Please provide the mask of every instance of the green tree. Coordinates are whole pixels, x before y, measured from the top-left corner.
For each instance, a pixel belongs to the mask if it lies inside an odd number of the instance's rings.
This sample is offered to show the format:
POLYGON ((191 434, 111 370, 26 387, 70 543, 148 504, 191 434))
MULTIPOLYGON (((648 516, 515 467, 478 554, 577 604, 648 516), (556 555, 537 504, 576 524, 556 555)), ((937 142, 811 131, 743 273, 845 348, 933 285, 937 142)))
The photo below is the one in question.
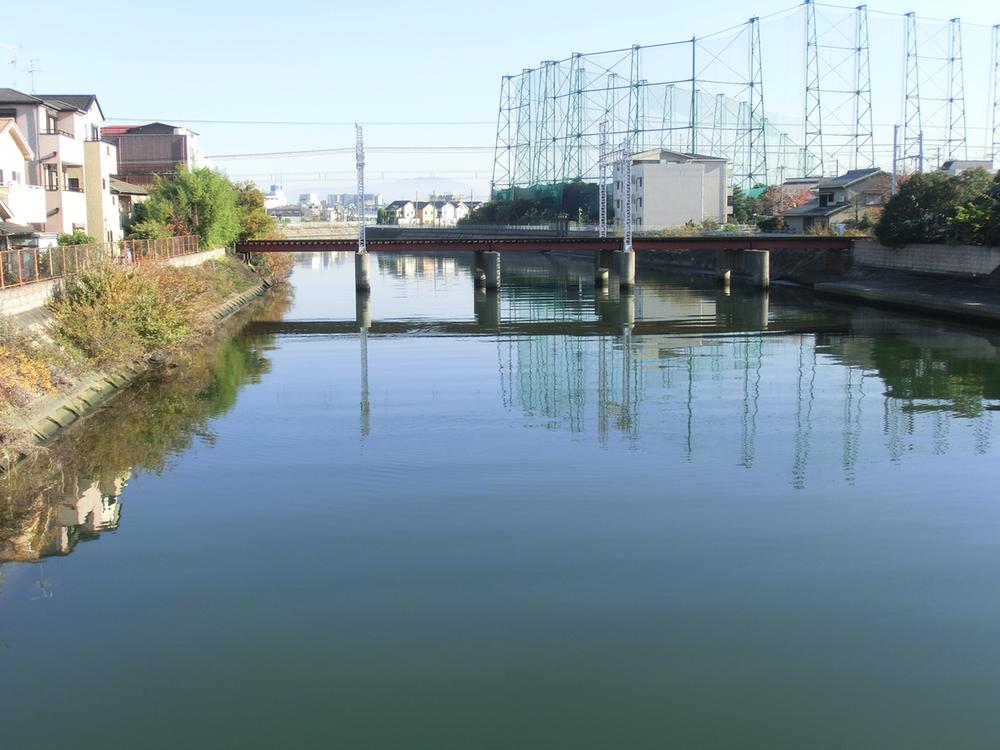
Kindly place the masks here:
POLYGON ((249 182, 238 183, 234 186, 240 226, 238 238, 240 241, 254 239, 266 239, 275 229, 276 225, 275 218, 266 213, 265 204, 265 197, 261 190, 253 183, 249 182))
POLYGON ((750 195, 738 186, 733 188, 732 204, 733 206, 733 220, 740 224, 754 224, 763 214, 763 204, 760 197, 755 197, 750 195))
POLYGON ((242 234, 241 219, 242 215, 237 196, 238 191, 228 179, 218 171, 206 168, 188 169, 183 167, 175 179, 167 180, 158 177, 145 205, 146 219, 136 226, 136 232, 149 232, 154 236, 196 234, 205 248, 230 247, 242 234))
POLYGON ((971 169, 956 178, 940 172, 915 174, 902 184, 897 194, 890 199, 875 229, 875 234, 881 243, 891 247, 900 247, 913 243, 949 243, 986 244, 993 241, 991 229, 997 222, 997 200, 998 180, 982 169, 971 169))

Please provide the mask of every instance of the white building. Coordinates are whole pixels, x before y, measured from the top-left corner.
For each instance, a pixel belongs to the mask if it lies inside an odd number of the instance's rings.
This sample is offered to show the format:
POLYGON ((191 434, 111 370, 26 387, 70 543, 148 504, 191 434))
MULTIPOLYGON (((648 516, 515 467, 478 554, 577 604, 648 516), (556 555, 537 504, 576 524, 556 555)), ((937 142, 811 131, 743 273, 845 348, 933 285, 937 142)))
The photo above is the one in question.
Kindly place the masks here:
POLYGON ((280 185, 271 185, 269 191, 264 194, 264 210, 276 208, 288 205, 287 199, 285 193, 280 185))
MULTIPOLYGON (((634 229, 650 229, 676 227, 689 222, 701 223, 709 218, 723 225, 731 215, 728 161, 723 158, 676 152, 663 149, 654 149, 635 154, 632 158, 632 215, 634 229)), ((623 204, 625 164, 617 163, 613 172, 613 193, 616 225, 620 223, 625 211, 623 204)))
POLYGON ((35 156, 26 138, 12 118, 0 118, 0 201, 7 210, 2 210, 6 221, 38 230, 44 229, 46 218, 45 192, 42 186, 29 183, 29 171, 35 156))
POLYGON ((304 193, 300 194, 298 203, 300 205, 318 209, 321 208, 321 203, 317 193, 304 193))
POLYGON ((95 95, 30 95, 11 89, 0 89, 0 117, 14 119, 36 157, 29 165, 28 180, 30 184, 44 186, 46 202, 45 230, 49 232, 69 232, 83 230, 105 240, 107 236, 102 222, 91 230, 88 222, 92 207, 94 216, 110 216, 118 213, 107 178, 87 181, 87 153, 91 153, 91 168, 103 174, 103 158, 97 149, 86 147, 87 142, 100 142, 103 114, 95 95))

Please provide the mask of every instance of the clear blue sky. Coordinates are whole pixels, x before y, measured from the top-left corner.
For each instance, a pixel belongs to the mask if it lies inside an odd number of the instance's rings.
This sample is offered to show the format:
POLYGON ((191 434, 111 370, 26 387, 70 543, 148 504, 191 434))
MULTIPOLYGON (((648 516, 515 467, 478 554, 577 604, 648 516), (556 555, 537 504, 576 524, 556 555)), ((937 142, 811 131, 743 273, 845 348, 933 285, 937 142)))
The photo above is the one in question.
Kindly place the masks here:
MULTIPOLYGON (((581 2, 511 0, 504 4, 337 3, 302 0, 259 8, 245 0, 177 0, 168 4, 136 3, 112 7, 64 0, 48 0, 43 4, 7 3, 0 35, 0 51, 5 62, 0 84, 30 90, 29 76, 7 62, 19 54, 22 68, 37 57, 36 89, 42 93, 96 93, 108 118, 135 121, 154 118, 191 127, 200 133, 209 155, 351 146, 354 132, 351 126, 252 126, 199 123, 192 120, 282 120, 392 122, 440 121, 484 124, 366 126, 366 142, 382 146, 493 145, 500 76, 570 54, 699 36, 795 5, 788 0, 762 0, 750 3, 719 0, 711 5, 624 0, 604 6, 581 2)), ((966 26, 966 79, 970 141, 983 142, 985 135, 989 62, 988 31, 967 25, 1000 23, 1000 6, 983 0, 954 0, 950 2, 879 0, 869 4, 870 10, 934 17, 961 16, 966 26)), ((798 13, 764 26, 765 80, 769 109, 792 118, 802 111, 802 15, 798 13)), ((487 189, 492 163, 491 153, 456 154, 373 154, 368 158, 370 184, 402 192, 398 178, 420 174, 463 172, 454 179, 481 194, 487 189)), ((219 161, 234 177, 251 176, 265 184, 270 174, 281 175, 289 192, 310 187, 329 192, 349 190, 352 155, 322 157, 219 161)), ((872 15, 873 66, 898 69, 902 51, 901 20, 872 15)), ((899 121, 899 86, 886 85, 876 92, 878 121, 899 121)))

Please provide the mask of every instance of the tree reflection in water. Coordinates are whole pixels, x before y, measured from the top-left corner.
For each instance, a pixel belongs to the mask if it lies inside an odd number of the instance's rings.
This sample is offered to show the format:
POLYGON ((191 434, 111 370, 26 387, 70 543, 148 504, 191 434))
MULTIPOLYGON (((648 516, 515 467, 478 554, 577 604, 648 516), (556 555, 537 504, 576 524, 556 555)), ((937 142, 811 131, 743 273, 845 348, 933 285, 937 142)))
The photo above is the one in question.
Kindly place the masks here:
POLYGON ((136 473, 160 473, 197 438, 212 443, 211 420, 227 412, 235 404, 238 392, 245 384, 258 382, 271 366, 266 354, 273 346, 274 335, 240 331, 250 321, 280 319, 291 305, 292 288, 281 285, 229 323, 217 342, 188 353, 178 365, 153 372, 113 399, 107 406, 69 429, 50 450, 42 451, 0 481, 0 562, 38 560, 47 556, 70 554, 77 543, 97 538, 101 532, 117 529, 121 512, 119 497, 130 478, 136 473))

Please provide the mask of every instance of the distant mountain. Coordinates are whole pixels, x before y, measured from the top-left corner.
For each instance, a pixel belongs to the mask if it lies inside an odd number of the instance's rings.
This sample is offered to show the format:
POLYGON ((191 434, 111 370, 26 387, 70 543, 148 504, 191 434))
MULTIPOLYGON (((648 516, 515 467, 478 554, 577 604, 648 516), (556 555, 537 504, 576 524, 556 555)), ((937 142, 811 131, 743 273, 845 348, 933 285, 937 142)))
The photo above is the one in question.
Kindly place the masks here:
MULTIPOLYGON (((441 177, 421 177, 390 180, 379 180, 372 175, 366 178, 365 189, 366 193, 382 193, 387 203, 398 199, 426 200, 430 194, 456 193, 466 198, 483 201, 489 198, 489 185, 488 180, 463 182, 441 177)), ((353 180, 335 183, 311 184, 307 182, 289 182, 284 185, 284 190, 290 201, 295 201, 300 194, 314 192, 323 200, 330 193, 354 192, 353 180)))

